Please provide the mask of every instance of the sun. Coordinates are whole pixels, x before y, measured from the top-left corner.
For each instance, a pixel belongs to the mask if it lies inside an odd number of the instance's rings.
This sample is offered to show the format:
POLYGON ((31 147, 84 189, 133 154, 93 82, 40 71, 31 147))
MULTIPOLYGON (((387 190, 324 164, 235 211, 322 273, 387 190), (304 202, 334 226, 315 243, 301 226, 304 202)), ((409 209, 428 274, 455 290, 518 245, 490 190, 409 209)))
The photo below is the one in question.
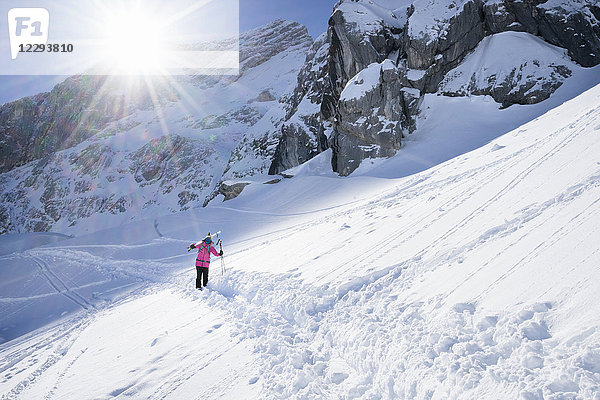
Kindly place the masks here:
POLYGON ((141 7, 119 7, 108 15, 103 23, 105 60, 109 65, 114 74, 121 75, 155 75, 163 73, 168 55, 167 48, 167 30, 164 25, 163 18, 153 14, 141 7))

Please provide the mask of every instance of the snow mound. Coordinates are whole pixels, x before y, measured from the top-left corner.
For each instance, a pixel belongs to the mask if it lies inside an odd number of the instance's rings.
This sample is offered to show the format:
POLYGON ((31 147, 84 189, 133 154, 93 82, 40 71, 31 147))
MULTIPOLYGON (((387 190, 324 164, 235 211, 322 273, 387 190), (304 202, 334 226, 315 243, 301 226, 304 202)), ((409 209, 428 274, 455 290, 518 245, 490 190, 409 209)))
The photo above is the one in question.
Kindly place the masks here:
POLYGON ((383 70, 390 69, 394 69, 395 67, 392 61, 387 59, 380 63, 373 63, 362 70, 348 82, 340 95, 340 101, 346 101, 352 99, 358 99, 363 97, 367 93, 374 89, 380 82, 380 77, 383 70))

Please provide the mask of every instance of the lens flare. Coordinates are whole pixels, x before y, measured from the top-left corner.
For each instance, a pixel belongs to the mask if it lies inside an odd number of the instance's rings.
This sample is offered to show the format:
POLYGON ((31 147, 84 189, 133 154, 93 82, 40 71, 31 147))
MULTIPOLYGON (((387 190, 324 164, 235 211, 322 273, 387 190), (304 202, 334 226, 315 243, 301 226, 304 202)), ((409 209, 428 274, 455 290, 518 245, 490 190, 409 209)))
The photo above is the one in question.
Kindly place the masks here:
POLYGON ((116 74, 131 75, 159 75, 164 69, 164 62, 168 56, 166 38, 168 33, 163 22, 163 18, 139 7, 120 7, 109 14, 103 24, 105 30, 104 41, 105 59, 116 74))

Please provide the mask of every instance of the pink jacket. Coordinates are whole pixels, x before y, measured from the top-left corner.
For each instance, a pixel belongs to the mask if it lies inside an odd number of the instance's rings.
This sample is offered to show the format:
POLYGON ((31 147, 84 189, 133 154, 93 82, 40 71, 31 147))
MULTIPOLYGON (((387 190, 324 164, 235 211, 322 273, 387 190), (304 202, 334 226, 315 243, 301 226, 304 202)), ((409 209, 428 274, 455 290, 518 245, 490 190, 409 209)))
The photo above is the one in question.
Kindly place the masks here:
POLYGON ((202 244, 198 246, 198 254, 196 260, 196 267, 204 267, 208 268, 210 263, 210 253, 216 256, 220 255, 212 245, 208 245, 202 242, 202 244))

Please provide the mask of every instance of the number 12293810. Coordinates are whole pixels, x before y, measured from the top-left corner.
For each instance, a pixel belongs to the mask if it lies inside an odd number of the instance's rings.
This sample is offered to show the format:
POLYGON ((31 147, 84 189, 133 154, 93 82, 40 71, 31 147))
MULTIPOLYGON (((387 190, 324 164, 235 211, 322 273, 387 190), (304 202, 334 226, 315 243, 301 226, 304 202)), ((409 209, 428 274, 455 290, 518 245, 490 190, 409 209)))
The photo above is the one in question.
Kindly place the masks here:
POLYGON ((72 53, 74 48, 73 44, 19 44, 19 52, 30 53, 41 53, 45 52, 64 53, 72 53))

